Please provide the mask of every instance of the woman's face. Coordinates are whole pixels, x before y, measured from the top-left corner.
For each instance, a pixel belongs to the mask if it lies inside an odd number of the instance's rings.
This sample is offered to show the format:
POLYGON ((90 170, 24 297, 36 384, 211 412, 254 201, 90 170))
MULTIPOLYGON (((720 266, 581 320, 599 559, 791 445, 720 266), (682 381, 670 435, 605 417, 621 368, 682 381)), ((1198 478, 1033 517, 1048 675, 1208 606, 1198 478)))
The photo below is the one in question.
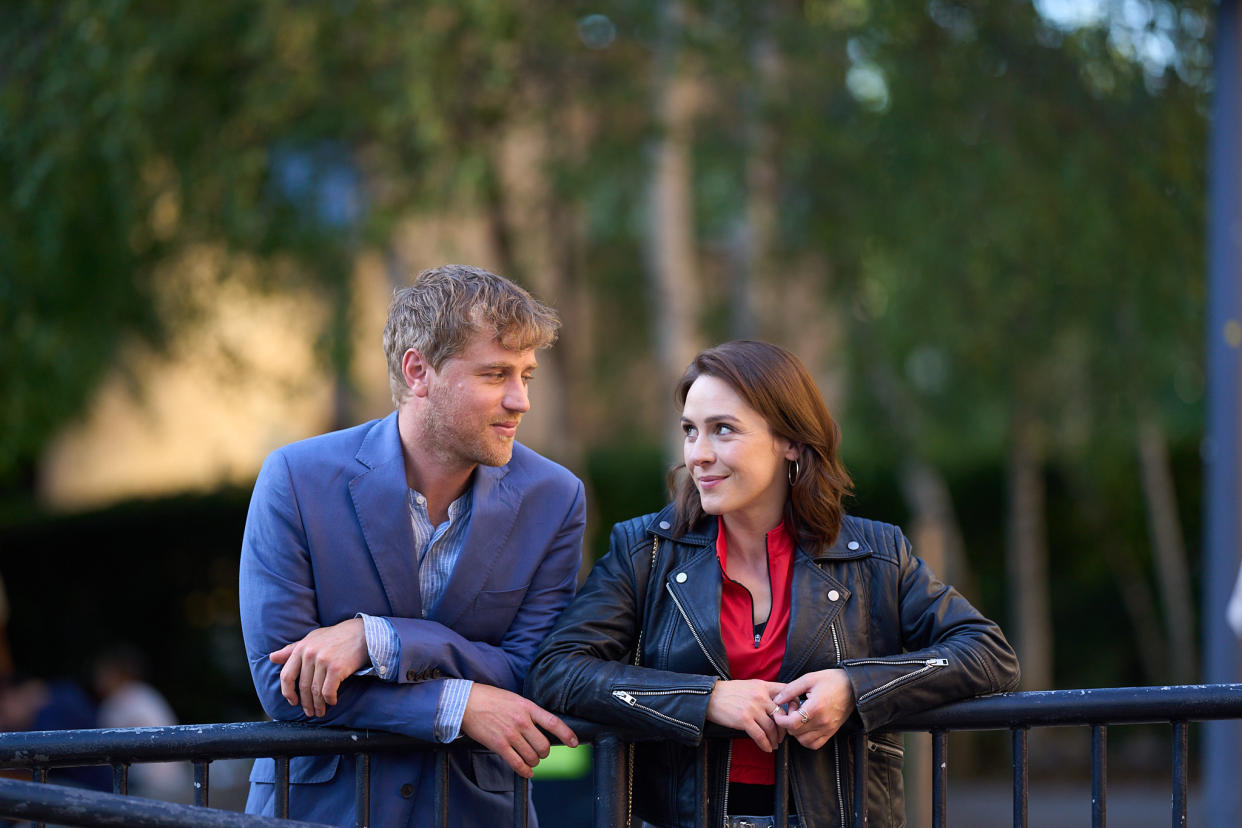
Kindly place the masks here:
POLYGON ((681 421, 684 434, 683 453, 685 464, 699 491, 704 511, 710 514, 742 517, 756 529, 766 532, 780 523, 787 494, 787 463, 797 455, 790 441, 776 436, 761 415, 748 405, 732 387, 716 377, 704 375, 694 381, 687 393, 681 421))

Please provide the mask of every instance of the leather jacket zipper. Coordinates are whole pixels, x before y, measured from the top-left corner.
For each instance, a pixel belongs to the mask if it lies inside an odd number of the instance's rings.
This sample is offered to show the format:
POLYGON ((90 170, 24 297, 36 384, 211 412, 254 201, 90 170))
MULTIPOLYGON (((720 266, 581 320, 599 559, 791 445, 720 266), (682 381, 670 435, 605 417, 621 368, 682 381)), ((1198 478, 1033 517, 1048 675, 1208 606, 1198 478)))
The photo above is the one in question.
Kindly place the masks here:
POLYGON ((905 665, 918 666, 916 670, 897 677, 863 694, 858 700, 859 704, 865 703, 867 700, 915 678, 936 668, 949 665, 948 659, 942 658, 931 658, 927 659, 853 659, 850 664, 866 665, 870 664, 879 665, 905 665))
MULTIPOLYGON (((834 772, 841 827, 847 825, 845 805, 841 775, 841 763, 839 745, 839 734, 832 739, 834 758, 834 772)), ((843 658, 835 622, 830 624, 830 633, 834 643, 837 667, 841 665, 843 658)), ((856 767, 855 772, 859 771, 856 767)))
MULTIPOLYGON (((645 705, 639 704, 636 695, 667 695, 668 691, 664 690, 658 691, 638 691, 612 690, 612 696, 631 707, 678 726, 682 727, 695 734, 699 733, 699 729, 693 724, 677 719, 645 705)), ((705 692, 699 687, 680 691, 701 694, 705 692)))

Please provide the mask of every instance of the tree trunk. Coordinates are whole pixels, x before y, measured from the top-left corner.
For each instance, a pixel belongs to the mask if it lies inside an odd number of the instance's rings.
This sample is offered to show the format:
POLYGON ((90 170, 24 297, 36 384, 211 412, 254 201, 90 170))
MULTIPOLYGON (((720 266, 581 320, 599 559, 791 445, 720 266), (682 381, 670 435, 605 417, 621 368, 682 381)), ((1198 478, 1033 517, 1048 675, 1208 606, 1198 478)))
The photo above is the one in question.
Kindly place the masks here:
MULTIPOLYGON (((647 211, 648 224, 645 240, 647 268, 652 287, 654 342, 661 387, 671 388, 699 349, 698 320, 694 301, 698 286, 692 192, 692 147, 695 86, 682 65, 677 44, 683 11, 680 3, 669 2, 663 6, 661 34, 654 55, 656 64, 654 98, 657 135, 651 148, 647 211)), ((674 429, 668 429, 667 444, 670 458, 680 458, 680 439, 674 429)))
POLYGON ((1015 418, 1011 438, 1008 474, 1008 500, 1006 560, 1011 611, 1014 619, 1011 628, 1022 671, 1022 690, 1052 689, 1052 630, 1049 594, 1043 458, 1044 452, 1038 424, 1019 413, 1015 418))
POLYGON ((1164 609, 1166 635, 1169 648, 1171 675, 1167 680, 1178 684, 1194 682, 1197 678, 1196 647, 1192 601, 1186 555, 1165 437, 1158 425, 1150 419, 1142 418, 1137 431, 1137 446, 1149 528, 1161 596, 1164 609))

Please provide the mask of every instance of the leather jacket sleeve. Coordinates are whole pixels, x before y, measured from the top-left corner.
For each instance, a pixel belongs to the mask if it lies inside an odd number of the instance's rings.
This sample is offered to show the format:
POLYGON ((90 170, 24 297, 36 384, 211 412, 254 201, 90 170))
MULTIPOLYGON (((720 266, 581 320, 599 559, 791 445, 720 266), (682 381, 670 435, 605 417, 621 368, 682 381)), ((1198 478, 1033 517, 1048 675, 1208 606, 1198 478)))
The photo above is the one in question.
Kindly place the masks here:
POLYGON ((652 590, 658 587, 650 572, 650 542, 643 536, 632 538, 623 523, 613 528, 609 553, 593 567, 586 582, 542 644, 528 672, 525 687, 526 695, 550 711, 626 728, 632 728, 657 737, 693 745, 701 740, 709 697, 717 679, 713 676, 682 673, 632 665, 642 626, 642 604, 646 603, 649 578, 652 590))
POLYGON ((876 532, 870 541, 890 553, 884 556, 899 568, 895 582, 901 631, 900 652, 892 655, 846 658, 841 664, 853 685, 857 710, 865 731, 872 731, 904 716, 962 698, 1015 689, 1020 677, 1017 658, 997 624, 980 614, 956 589, 941 582, 921 560, 911 554, 909 543, 896 527, 870 523, 876 532))

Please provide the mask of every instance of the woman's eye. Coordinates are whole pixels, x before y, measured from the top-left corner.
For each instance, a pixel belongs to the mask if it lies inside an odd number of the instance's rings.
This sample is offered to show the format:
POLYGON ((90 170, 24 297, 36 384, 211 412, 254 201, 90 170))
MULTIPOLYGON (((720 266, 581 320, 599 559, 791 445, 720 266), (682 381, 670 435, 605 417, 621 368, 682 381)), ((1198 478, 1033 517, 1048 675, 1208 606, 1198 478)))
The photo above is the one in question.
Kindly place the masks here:
POLYGON ((717 424, 717 433, 722 434, 726 434, 733 433, 732 427, 726 424, 717 424))
POLYGON ((697 429, 693 426, 688 424, 683 424, 682 427, 684 433, 686 437, 693 437, 697 433, 697 429))

